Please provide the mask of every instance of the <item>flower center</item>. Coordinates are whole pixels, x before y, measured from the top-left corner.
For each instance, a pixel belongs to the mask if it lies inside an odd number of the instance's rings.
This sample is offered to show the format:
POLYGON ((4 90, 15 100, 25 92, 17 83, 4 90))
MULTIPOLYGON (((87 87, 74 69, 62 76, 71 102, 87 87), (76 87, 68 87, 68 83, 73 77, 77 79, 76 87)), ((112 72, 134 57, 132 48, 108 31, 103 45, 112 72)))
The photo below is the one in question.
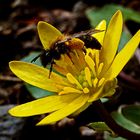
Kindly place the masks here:
POLYGON ((67 80, 70 84, 70 85, 65 87, 58 93, 59 95, 64 94, 74 93, 83 94, 89 94, 91 98, 91 100, 97 96, 99 96, 103 90, 104 93, 109 92, 113 93, 116 90, 114 89, 116 86, 116 81, 113 85, 112 82, 114 80, 108 81, 110 82, 106 81, 104 77, 101 77, 101 73, 103 72, 103 65, 104 65, 99 59, 99 50, 92 50, 88 49, 86 54, 83 53, 83 51, 77 50, 74 51, 68 55, 63 55, 63 57, 61 60, 61 64, 60 61, 56 62, 56 66, 55 68, 60 72, 65 75, 67 80))
MULTIPOLYGON (((105 80, 104 78, 100 78, 100 80, 98 77, 101 72, 103 67, 103 63, 99 63, 99 57, 98 52, 94 53, 92 49, 92 51, 87 52, 87 54, 83 56, 84 55, 77 55, 78 58, 72 57, 72 66, 69 62, 69 66, 67 68, 69 72, 66 75, 67 80, 71 83, 71 87, 66 87, 58 94, 63 94, 76 92, 81 94, 82 93, 86 94, 89 93, 93 93, 97 91, 103 84, 105 80), (73 72, 72 68, 77 70, 78 71, 73 74, 73 72), (84 59, 83 64, 81 64, 81 61, 78 61, 84 59)), ((71 55, 73 55, 72 53, 71 55)))

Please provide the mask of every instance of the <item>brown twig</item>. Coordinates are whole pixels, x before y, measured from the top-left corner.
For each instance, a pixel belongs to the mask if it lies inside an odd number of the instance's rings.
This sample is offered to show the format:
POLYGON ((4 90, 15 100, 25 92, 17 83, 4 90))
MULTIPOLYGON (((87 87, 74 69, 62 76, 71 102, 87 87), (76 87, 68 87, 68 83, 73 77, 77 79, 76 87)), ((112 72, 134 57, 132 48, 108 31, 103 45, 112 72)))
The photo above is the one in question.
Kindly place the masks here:
POLYGON ((117 124, 115 121, 107 111, 104 106, 100 100, 97 101, 93 104, 97 106, 97 110, 102 120, 114 131, 117 135, 128 139, 129 140, 140 140, 140 134, 137 134, 126 129, 117 124))
POLYGON ((0 77, 0 81, 9 81, 18 82, 22 82, 22 80, 20 80, 20 79, 16 77, 6 76, 1 75, 0 77))
POLYGON ((127 82, 136 88, 140 90, 140 81, 135 79, 131 76, 122 71, 119 75, 119 77, 127 82))

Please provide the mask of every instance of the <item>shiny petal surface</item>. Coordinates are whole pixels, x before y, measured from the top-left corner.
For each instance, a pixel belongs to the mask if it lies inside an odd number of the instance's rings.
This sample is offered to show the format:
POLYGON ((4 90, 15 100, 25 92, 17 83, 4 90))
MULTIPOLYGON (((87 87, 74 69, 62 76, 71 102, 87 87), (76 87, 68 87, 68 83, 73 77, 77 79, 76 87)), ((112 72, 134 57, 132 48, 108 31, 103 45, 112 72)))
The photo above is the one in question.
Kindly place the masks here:
POLYGON ((60 31, 58 30, 53 26, 46 22, 40 21, 37 26, 39 36, 45 50, 50 48, 53 43, 62 35, 60 31))
POLYGON ((88 95, 82 95, 80 96, 74 100, 66 106, 59 110, 54 112, 55 113, 52 113, 39 122, 37 125, 44 125, 53 123, 64 118, 69 115, 73 113, 84 105, 88 99, 88 95))
POLYGON ((59 75, 53 72, 51 73, 51 77, 50 79, 48 78, 49 74, 49 70, 33 64, 25 62, 17 61, 13 61, 9 63, 10 68, 14 74, 24 81, 30 84, 43 89, 54 92, 58 92, 66 86, 70 86, 69 85, 66 80, 66 79, 59 75))
POLYGON ((106 28, 106 22, 107 21, 103 20, 97 25, 96 29, 98 30, 102 30, 104 31, 91 35, 94 37, 101 43, 102 46, 103 44, 103 42, 106 28))
POLYGON ((76 98, 79 96, 76 94, 68 94, 70 95, 54 96, 50 96, 46 97, 33 101, 17 106, 9 110, 9 112, 12 116, 23 117, 31 116, 36 115, 52 112, 62 108, 66 106, 70 103, 76 98))
POLYGON ((104 72, 106 72, 106 71, 112 62, 114 58, 114 57, 116 54, 117 48, 118 50, 118 45, 119 43, 122 31, 122 27, 123 23, 122 15, 120 11, 118 11, 113 15, 112 19, 111 19, 107 29, 107 32, 106 32, 103 44, 103 48, 102 48, 100 56, 101 62, 105 63, 104 64, 104 72))
POLYGON ((129 60, 131 58, 140 42, 140 29, 129 41, 122 50, 118 53, 113 62, 113 63, 105 75, 106 79, 111 79, 116 77, 120 72, 129 60))

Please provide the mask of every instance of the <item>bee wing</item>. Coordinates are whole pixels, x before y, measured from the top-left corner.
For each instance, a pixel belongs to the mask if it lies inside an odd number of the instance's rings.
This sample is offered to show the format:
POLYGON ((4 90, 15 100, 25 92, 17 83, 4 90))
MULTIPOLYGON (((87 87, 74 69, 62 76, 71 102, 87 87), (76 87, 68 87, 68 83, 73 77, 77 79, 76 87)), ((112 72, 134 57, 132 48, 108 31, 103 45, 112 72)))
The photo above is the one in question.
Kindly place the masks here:
POLYGON ((58 38, 62 36, 61 32, 54 27, 48 23, 46 22, 40 21, 37 26, 39 37, 43 46, 45 50, 50 49, 50 48, 52 45, 52 44, 56 42, 58 38))
POLYGON ((70 36, 63 36, 65 37, 61 40, 57 41, 57 44, 60 44, 68 41, 72 39, 72 37, 70 36))
POLYGON ((73 34, 72 37, 76 38, 80 37, 84 35, 90 35, 101 32, 104 30, 91 29, 89 30, 83 31, 73 34))

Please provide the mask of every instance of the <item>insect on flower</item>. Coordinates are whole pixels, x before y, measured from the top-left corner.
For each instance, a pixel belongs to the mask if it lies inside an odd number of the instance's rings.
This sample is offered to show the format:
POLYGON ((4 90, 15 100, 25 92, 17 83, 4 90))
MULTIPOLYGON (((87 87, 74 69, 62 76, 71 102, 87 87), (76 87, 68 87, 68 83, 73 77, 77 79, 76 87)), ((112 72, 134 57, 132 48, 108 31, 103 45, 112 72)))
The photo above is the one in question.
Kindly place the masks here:
POLYGON ((102 32, 102 30, 93 29, 89 30, 88 30, 73 34, 74 35, 62 35, 59 37, 57 39, 50 47, 51 48, 45 49, 47 50, 44 49, 41 54, 40 54, 31 61, 32 62, 36 61, 40 56, 41 64, 45 67, 50 64, 50 71, 49 78, 51 73, 53 66, 53 64, 55 64, 54 60, 59 60, 61 57, 61 55, 65 54, 69 55, 70 51, 71 53, 73 49, 82 49, 86 54, 86 48, 96 49, 99 50, 101 49, 101 45, 96 38, 95 38, 91 35, 100 32, 102 32))
MULTIPOLYGON (((138 30, 134 36, 128 41, 120 51, 118 51, 118 47, 123 27, 123 19, 122 14, 119 9, 112 17, 107 27, 106 26, 106 21, 102 20, 95 28, 101 31, 103 30, 105 31, 92 35, 101 43, 102 47, 100 50, 96 49, 88 49, 86 55, 82 49, 71 49, 69 54, 64 54, 59 61, 55 61, 54 58, 50 57, 55 63, 53 67, 55 71, 51 73, 51 77, 50 79, 45 75, 49 75, 50 71, 49 69, 40 67, 40 66, 26 62, 20 61, 12 61, 8 64, 10 68, 14 74, 24 81, 32 85, 42 89, 46 90, 55 94, 56 95, 48 96, 20 105, 19 105, 9 110, 9 112, 12 116, 21 117, 36 116, 34 115, 48 114, 36 125, 44 125, 53 124, 58 121, 66 117, 72 116, 73 117, 79 114, 86 109, 95 101, 99 100, 100 98, 113 96, 117 87, 117 79, 116 79, 118 75, 133 55, 136 49, 140 42, 140 30, 138 30)), ((64 40, 62 33, 51 25, 45 22, 40 21, 37 27, 40 39, 45 51, 49 54, 52 50, 53 45, 57 42, 58 44, 58 39, 64 40)), ((64 44, 68 42, 69 44, 71 40, 79 39, 83 43, 79 36, 68 40, 64 44)))

